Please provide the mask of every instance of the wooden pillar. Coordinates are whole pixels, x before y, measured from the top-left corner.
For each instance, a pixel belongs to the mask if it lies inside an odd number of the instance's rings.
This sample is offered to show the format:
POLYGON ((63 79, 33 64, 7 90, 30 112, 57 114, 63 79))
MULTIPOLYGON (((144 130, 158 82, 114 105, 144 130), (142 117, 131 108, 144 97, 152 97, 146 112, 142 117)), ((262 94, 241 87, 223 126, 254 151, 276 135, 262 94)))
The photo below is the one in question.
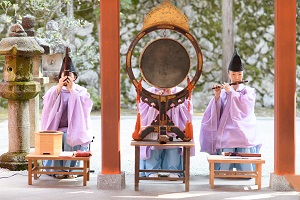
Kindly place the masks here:
POLYGON ((295 123, 296 115, 296 0, 291 0, 287 2, 286 0, 275 0, 275 51, 274 55, 275 65, 275 119, 274 117, 275 130, 274 149, 275 147, 274 160, 274 171, 276 175, 295 174, 295 134, 296 127, 295 123))
POLYGON ((100 52, 101 60, 100 64, 101 74, 101 131, 102 139, 101 137, 102 157, 102 174, 121 174, 120 165, 120 52, 120 48, 119 39, 120 41, 119 26, 120 22, 119 17, 120 14, 119 9, 119 0, 104 0, 100 2, 100 52))

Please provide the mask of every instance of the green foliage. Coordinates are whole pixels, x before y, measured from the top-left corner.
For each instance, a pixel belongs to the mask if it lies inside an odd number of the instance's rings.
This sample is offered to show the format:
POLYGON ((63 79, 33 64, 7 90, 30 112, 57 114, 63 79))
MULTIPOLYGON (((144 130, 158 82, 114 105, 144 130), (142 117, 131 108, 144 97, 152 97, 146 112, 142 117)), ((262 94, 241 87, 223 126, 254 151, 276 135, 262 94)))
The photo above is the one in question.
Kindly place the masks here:
POLYGON ((95 92, 90 89, 87 91, 90 93, 90 97, 93 102, 93 106, 92 111, 102 110, 101 109, 101 102, 99 96, 100 95, 99 91, 97 92, 95 92))
POLYGON ((11 2, 9 1, 2 1, 0 4, 0 6, 5 13, 6 14, 7 14, 10 7, 11 6, 12 6, 11 2))
MULTIPOLYGON (((245 78, 251 80, 251 86, 257 89, 257 100, 258 104, 264 106, 264 97, 271 98, 274 93, 270 91, 274 77, 274 0, 258 0, 256 1, 246 0, 244 1, 233 1, 233 5, 234 27, 233 31, 235 46, 239 51, 246 70, 245 78), (266 87, 266 79, 268 82, 269 87, 266 87)), ((214 84, 221 81, 222 39, 222 1, 216 0, 198 0, 194 1, 174 0, 170 0, 174 5, 185 12, 189 20, 190 31, 197 39, 201 48, 204 60, 203 71, 202 75, 194 91, 203 93, 203 96, 207 94, 207 84, 214 84)), ((163 1, 153 0, 138 0, 140 1, 131 0, 132 6, 129 8, 123 8, 122 13, 126 13, 126 18, 121 20, 121 26, 125 31, 121 33, 121 45, 127 45, 127 49, 130 43, 139 32, 138 25, 140 28, 146 14, 163 1)), ((122 93, 121 100, 125 103, 135 102, 132 96, 128 95, 132 91, 130 82, 126 79, 127 73, 125 69, 125 52, 122 52, 121 59, 121 87, 122 93), (126 99, 131 98, 132 100, 126 99)), ((299 17, 300 9, 298 4, 297 11, 297 83, 300 79, 300 72, 299 68, 300 58, 300 46, 299 42, 300 34, 300 22, 299 17)), ((136 46, 137 50, 133 54, 137 59, 147 41, 145 41, 141 44, 136 46)), ((297 86, 297 96, 300 97, 299 89, 297 86)))
POLYGON ((1 98, 0 96, 0 107, 3 108, 8 108, 8 103, 7 99, 1 98))
MULTIPOLYGON (((75 34, 75 42, 76 50, 72 53, 72 57, 81 77, 93 70, 100 80, 99 29, 99 17, 100 11, 99 0, 85 0, 73 1, 74 17, 70 17, 67 12, 70 0, 62 0, 58 1, 50 0, 2 0, 0 3, 0 39, 7 36, 7 32, 11 24, 17 22, 21 23, 21 16, 25 14, 30 14, 36 17, 37 22, 36 27, 37 33, 37 37, 43 37, 47 34, 45 26, 50 20, 54 20, 59 23, 60 31, 50 39, 51 44, 60 43, 62 38, 65 41, 69 41, 69 34, 70 30, 78 30, 74 28, 83 28, 92 25, 92 31, 87 35, 83 35, 75 34), (92 44, 88 42, 92 40, 92 44)), ((235 45, 238 49, 246 69, 246 77, 251 80, 251 85, 257 87, 257 92, 260 97, 258 101, 263 105, 262 97, 270 92, 264 87, 266 78, 272 80, 274 73, 274 0, 259 0, 255 1, 247 0, 242 1, 233 1, 234 27, 234 37, 235 45), (263 49, 266 45, 269 49, 263 49)), ((220 63, 222 56, 222 5, 220 0, 197 0, 193 1, 177 0, 170 0, 172 3, 185 12, 189 19, 190 32, 195 36, 201 48, 204 60, 203 73, 195 88, 195 92, 208 93, 204 90, 207 84, 218 83, 221 79, 220 71, 222 67, 220 63)), ((120 42, 121 48, 121 72, 120 76, 121 84, 121 105, 128 108, 135 105, 135 95, 132 89, 132 85, 128 77, 126 70, 126 52, 131 42, 140 30, 144 18, 147 13, 161 2, 161 0, 121 0, 121 5, 120 9, 121 15, 120 23, 121 33, 121 38, 120 42)), ((94 103, 95 108, 100 108, 101 105, 98 94, 100 93, 99 81, 91 83, 87 80, 80 79, 80 84, 86 86, 91 93, 94 103)), ((300 25, 300 7, 298 2, 296 19, 297 21, 296 50, 297 56, 297 86, 300 81, 300 71, 299 67, 300 61, 300 25)), ((154 38, 154 35, 144 39, 137 45, 133 55, 138 63, 139 55, 145 45, 154 38)), ((3 75, 4 57, 0 55, 0 79, 3 75)), ((297 89, 297 98, 300 98, 300 90, 298 86, 297 89)), ((7 101, 0 98, 0 106, 7 101)), ((142 77, 139 73, 138 77, 142 77)))
POLYGON ((121 6, 122 8, 129 9, 131 5, 132 0, 121 0, 121 6))
MULTIPOLYGON (((203 88, 206 82, 211 82, 209 81, 217 82, 221 81, 212 79, 212 77, 208 71, 213 70, 212 74, 214 70, 206 66, 206 63, 212 63, 216 66, 218 66, 218 60, 222 57, 221 53, 222 47, 222 15, 221 10, 222 10, 220 1, 203 1, 200 4, 199 1, 194 1, 192 4, 194 11, 197 11, 198 16, 194 19, 190 25, 191 32, 196 38, 199 42, 202 52, 204 60, 203 67, 203 72, 200 80, 196 85, 194 91, 197 92, 203 91, 203 88), (209 44, 211 45, 204 45, 209 44), (200 81, 205 80, 207 81, 200 81)), ((221 70, 221 65, 220 67, 217 71, 221 70)))
MULTIPOLYGON (((100 78, 100 64, 99 45, 98 41, 99 35, 99 0, 82 0, 76 1, 74 0, 72 5, 70 0, 62 0, 58 1, 48 0, 11 0, 9 1, 1 1, 0 6, 0 39, 6 37, 10 26, 14 23, 21 23, 22 17, 26 14, 30 14, 36 18, 36 37, 41 38, 45 38, 47 42, 51 45, 61 44, 62 42, 66 44, 70 43, 75 46, 76 50, 69 53, 76 67, 79 71, 81 78, 90 70, 97 73, 100 78), (46 24, 52 20, 58 22, 59 27, 59 31, 55 33, 51 32, 49 33, 46 29, 46 24), (74 10, 74 13, 68 12, 68 6, 74 10), (80 33, 82 30, 88 32, 85 34, 80 33), (72 32, 74 32, 74 39, 72 39, 72 32), (81 30, 77 32, 76 30, 81 30)), ((93 91, 99 91, 99 81, 94 81, 98 84, 90 84, 89 77, 80 80, 89 89, 93 91)), ((2 55, 0 61, 1 66, 4 66, 4 60, 2 63, 2 55)), ((2 71, 4 67, 0 67, 0 71, 2 71)), ((96 102, 95 105, 100 104, 96 102)), ((1 72, 0 79, 1 78, 2 74, 1 72)), ((0 99, 0 105, 2 100, 0 99)))
MULTIPOLYGON (((252 1, 248 0, 246 1, 237 1, 234 5, 234 10, 235 24, 238 29, 235 33, 235 38, 241 38, 238 40, 236 39, 235 45, 238 48, 245 67, 247 76, 252 78, 252 86, 256 85, 256 91, 258 95, 262 97, 269 92, 268 88, 264 87, 265 82, 263 80, 267 77, 274 76, 274 54, 273 56, 274 48, 274 1, 270 0, 264 1, 261 0, 257 1, 252 1), (255 62, 249 62, 245 59, 249 58, 256 60, 255 62), (267 45, 268 49, 264 49, 267 45)), ((263 105, 262 99, 257 100, 263 105)))

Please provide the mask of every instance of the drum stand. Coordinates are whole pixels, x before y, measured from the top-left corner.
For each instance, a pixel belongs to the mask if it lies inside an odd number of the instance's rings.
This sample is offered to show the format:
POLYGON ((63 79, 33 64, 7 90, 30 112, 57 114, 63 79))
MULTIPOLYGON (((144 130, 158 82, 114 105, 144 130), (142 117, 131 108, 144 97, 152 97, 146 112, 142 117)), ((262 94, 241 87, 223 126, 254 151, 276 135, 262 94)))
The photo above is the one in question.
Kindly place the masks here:
POLYGON ((176 139, 180 138, 181 140, 185 141, 189 141, 193 138, 189 138, 184 134, 184 130, 180 130, 179 126, 175 126, 173 122, 167 114, 167 111, 177 106, 181 103, 183 103, 188 96, 188 91, 185 89, 178 93, 170 95, 158 95, 154 96, 146 90, 142 90, 140 94, 142 101, 146 103, 150 106, 152 106, 159 111, 159 113, 156 118, 152 121, 151 125, 148 126, 140 132, 140 140, 144 139, 147 135, 153 132, 158 132, 158 141, 161 143, 166 143, 169 141, 173 141, 173 136, 168 136, 168 132, 174 133, 176 135, 176 139))
POLYGON ((196 39, 191 35, 189 31, 177 25, 163 24, 150 26, 142 30, 133 40, 129 47, 126 58, 126 68, 129 78, 136 89, 138 102, 140 99, 151 107, 155 108, 159 113, 150 125, 141 130, 140 121, 140 115, 138 115, 135 131, 133 133, 133 140, 143 140, 149 133, 158 133, 158 141, 161 143, 167 143, 167 141, 173 140, 170 133, 174 133, 176 138, 186 141, 190 141, 193 137, 191 133, 191 122, 186 124, 185 130, 180 130, 180 128, 173 123, 172 118, 166 114, 170 109, 174 108, 188 99, 196 83, 200 77, 202 72, 203 60, 201 50, 196 39), (135 47, 144 36, 156 30, 168 30, 176 32, 180 34, 186 38, 194 48, 196 55, 197 65, 192 79, 190 82, 188 77, 191 67, 190 56, 185 47, 179 42, 165 36, 152 41, 145 47, 140 55, 139 66, 142 77, 139 82, 136 78, 136 76, 133 72, 132 62, 131 62, 135 47), (160 95, 152 93, 143 88, 141 85, 142 79, 155 88, 165 89, 172 88, 180 84, 186 79, 188 80, 188 84, 184 89, 177 93, 168 95, 160 95))

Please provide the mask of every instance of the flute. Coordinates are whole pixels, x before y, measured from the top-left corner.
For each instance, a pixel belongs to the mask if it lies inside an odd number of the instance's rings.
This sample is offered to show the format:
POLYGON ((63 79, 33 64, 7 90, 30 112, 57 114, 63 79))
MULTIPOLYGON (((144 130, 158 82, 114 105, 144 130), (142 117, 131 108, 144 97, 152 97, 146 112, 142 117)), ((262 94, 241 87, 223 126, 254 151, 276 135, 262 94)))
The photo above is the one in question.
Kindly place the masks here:
MULTIPOLYGON (((230 87, 232 85, 235 85, 248 82, 248 80, 244 80, 240 81, 231 83, 229 83, 230 87)), ((219 88, 222 86, 220 85, 216 85, 218 86, 211 88, 214 89, 219 88)))

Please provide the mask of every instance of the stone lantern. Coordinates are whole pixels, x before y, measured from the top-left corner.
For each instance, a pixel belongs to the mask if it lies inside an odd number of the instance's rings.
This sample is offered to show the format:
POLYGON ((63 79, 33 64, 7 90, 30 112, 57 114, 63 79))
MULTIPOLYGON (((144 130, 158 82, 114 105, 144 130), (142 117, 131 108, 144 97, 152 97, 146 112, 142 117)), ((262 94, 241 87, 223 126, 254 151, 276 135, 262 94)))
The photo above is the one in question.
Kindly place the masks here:
POLYGON ((26 154, 30 153, 30 127, 29 100, 35 97, 40 91, 40 83, 33 81, 33 57, 43 54, 44 50, 36 41, 33 37, 26 37, 27 35, 22 26, 18 24, 14 24, 10 29, 9 37, 3 38, 0 42, 0 54, 5 55, 4 78, 4 82, 0 83, 0 96, 8 100, 8 123, 9 145, 9 151, 0 157, 0 167, 12 170, 22 170, 27 169, 27 162, 25 159, 26 154))
MULTIPOLYGON (((42 55, 39 54, 33 55, 32 59, 33 63, 33 73, 32 71, 33 76, 33 80, 39 82, 42 88, 45 84, 49 83, 49 77, 43 77, 42 72, 42 56, 45 54, 49 54, 49 46, 50 46, 47 42, 40 38, 34 38, 38 43, 44 50, 44 54, 42 55)), ((40 98, 39 94, 34 97, 34 98, 29 100, 29 112, 31 117, 30 118, 30 147, 33 148, 35 147, 35 133, 40 130, 40 125, 39 120, 40 122, 39 109, 39 102, 40 98)), ((28 14, 22 17, 22 26, 27 34, 27 37, 33 37, 35 36, 35 32, 34 27, 36 24, 36 18, 33 16, 28 14)))

